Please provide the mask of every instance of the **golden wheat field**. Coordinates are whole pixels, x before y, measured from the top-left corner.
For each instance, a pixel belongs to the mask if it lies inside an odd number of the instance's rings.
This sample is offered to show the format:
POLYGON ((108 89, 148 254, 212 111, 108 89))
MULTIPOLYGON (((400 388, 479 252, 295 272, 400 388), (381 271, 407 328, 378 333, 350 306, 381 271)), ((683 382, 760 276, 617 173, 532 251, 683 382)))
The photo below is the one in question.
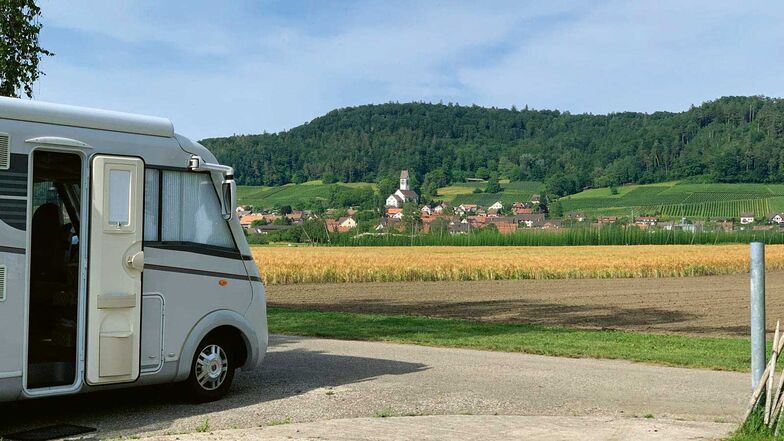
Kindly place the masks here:
MULTIPOLYGON (((681 277, 690 276, 732 274, 747 272, 749 265, 749 245, 644 245, 638 246, 495 247, 252 247, 253 255, 266 284, 420 281, 453 281, 476 280, 604 278, 681 277)), ((784 269, 784 245, 773 245, 766 248, 767 268, 773 270, 784 269)))

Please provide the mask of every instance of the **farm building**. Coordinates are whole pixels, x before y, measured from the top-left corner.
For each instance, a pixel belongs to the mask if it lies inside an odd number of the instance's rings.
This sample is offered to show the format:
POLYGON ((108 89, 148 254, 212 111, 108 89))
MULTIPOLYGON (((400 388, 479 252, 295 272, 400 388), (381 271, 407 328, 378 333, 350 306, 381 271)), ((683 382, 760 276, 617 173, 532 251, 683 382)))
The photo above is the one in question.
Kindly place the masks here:
POLYGON ((742 225, 746 225, 754 223, 755 220, 754 213, 746 212, 740 214, 740 224, 742 225))
POLYGON ((784 213, 772 213, 768 215, 768 221, 772 223, 780 224, 784 223, 784 213))

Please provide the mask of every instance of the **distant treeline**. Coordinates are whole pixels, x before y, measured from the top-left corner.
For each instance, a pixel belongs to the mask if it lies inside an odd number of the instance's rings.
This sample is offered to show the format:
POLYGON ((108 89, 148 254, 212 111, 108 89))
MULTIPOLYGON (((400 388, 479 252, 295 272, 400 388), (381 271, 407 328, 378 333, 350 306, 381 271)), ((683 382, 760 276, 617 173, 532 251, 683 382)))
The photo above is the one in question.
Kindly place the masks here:
POLYGON ((239 183, 245 185, 275 185, 319 179, 329 182, 378 182, 383 178, 396 177, 401 169, 410 169, 422 192, 426 194, 439 186, 473 177, 544 181, 550 192, 559 195, 573 193, 585 187, 655 182, 688 178, 719 182, 783 182, 784 175, 784 100, 764 97, 725 97, 679 113, 659 112, 648 114, 627 112, 604 115, 578 114, 548 110, 504 109, 421 103, 367 105, 335 110, 306 124, 282 133, 207 139, 202 141, 221 161, 235 166, 239 183))
POLYGON ((682 245, 695 244, 704 245, 738 243, 748 243, 752 241, 762 241, 768 244, 784 244, 784 233, 776 231, 755 231, 751 230, 727 232, 707 231, 694 233, 680 230, 663 231, 649 231, 636 228, 607 227, 601 228, 577 228, 557 230, 523 230, 510 234, 503 234, 490 230, 481 230, 468 234, 459 234, 437 233, 410 235, 402 234, 385 234, 381 235, 367 234, 358 236, 352 233, 332 233, 327 235, 324 229, 293 227, 289 230, 271 235, 252 234, 247 238, 251 244, 265 244, 271 241, 314 242, 319 245, 346 246, 570 246, 593 245, 682 245))

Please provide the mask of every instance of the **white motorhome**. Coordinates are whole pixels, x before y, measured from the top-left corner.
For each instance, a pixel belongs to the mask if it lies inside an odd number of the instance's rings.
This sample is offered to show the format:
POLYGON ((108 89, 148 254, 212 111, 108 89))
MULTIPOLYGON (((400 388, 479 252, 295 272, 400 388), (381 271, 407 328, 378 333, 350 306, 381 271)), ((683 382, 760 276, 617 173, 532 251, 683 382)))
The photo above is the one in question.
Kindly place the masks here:
POLYGON ((181 382, 197 401, 217 400, 227 392, 236 369, 252 369, 260 365, 267 347, 265 291, 235 212, 236 190, 231 167, 220 165, 205 147, 175 133, 171 122, 166 119, 0 97, 0 337, 0 401, 85 392, 115 387, 181 382))

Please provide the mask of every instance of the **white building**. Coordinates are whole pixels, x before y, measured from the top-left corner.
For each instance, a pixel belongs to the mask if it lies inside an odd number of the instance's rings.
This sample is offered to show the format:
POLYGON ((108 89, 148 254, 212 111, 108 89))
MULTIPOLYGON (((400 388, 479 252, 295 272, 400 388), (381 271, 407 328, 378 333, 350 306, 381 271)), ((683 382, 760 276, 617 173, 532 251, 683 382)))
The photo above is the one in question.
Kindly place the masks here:
POLYGON ((409 175, 408 170, 401 170, 399 189, 386 199, 386 206, 399 208, 408 202, 418 202, 418 194, 410 189, 409 184, 409 175))
POLYGON ((489 210, 501 210, 503 209, 503 205, 501 201, 497 201, 489 207, 489 210))

